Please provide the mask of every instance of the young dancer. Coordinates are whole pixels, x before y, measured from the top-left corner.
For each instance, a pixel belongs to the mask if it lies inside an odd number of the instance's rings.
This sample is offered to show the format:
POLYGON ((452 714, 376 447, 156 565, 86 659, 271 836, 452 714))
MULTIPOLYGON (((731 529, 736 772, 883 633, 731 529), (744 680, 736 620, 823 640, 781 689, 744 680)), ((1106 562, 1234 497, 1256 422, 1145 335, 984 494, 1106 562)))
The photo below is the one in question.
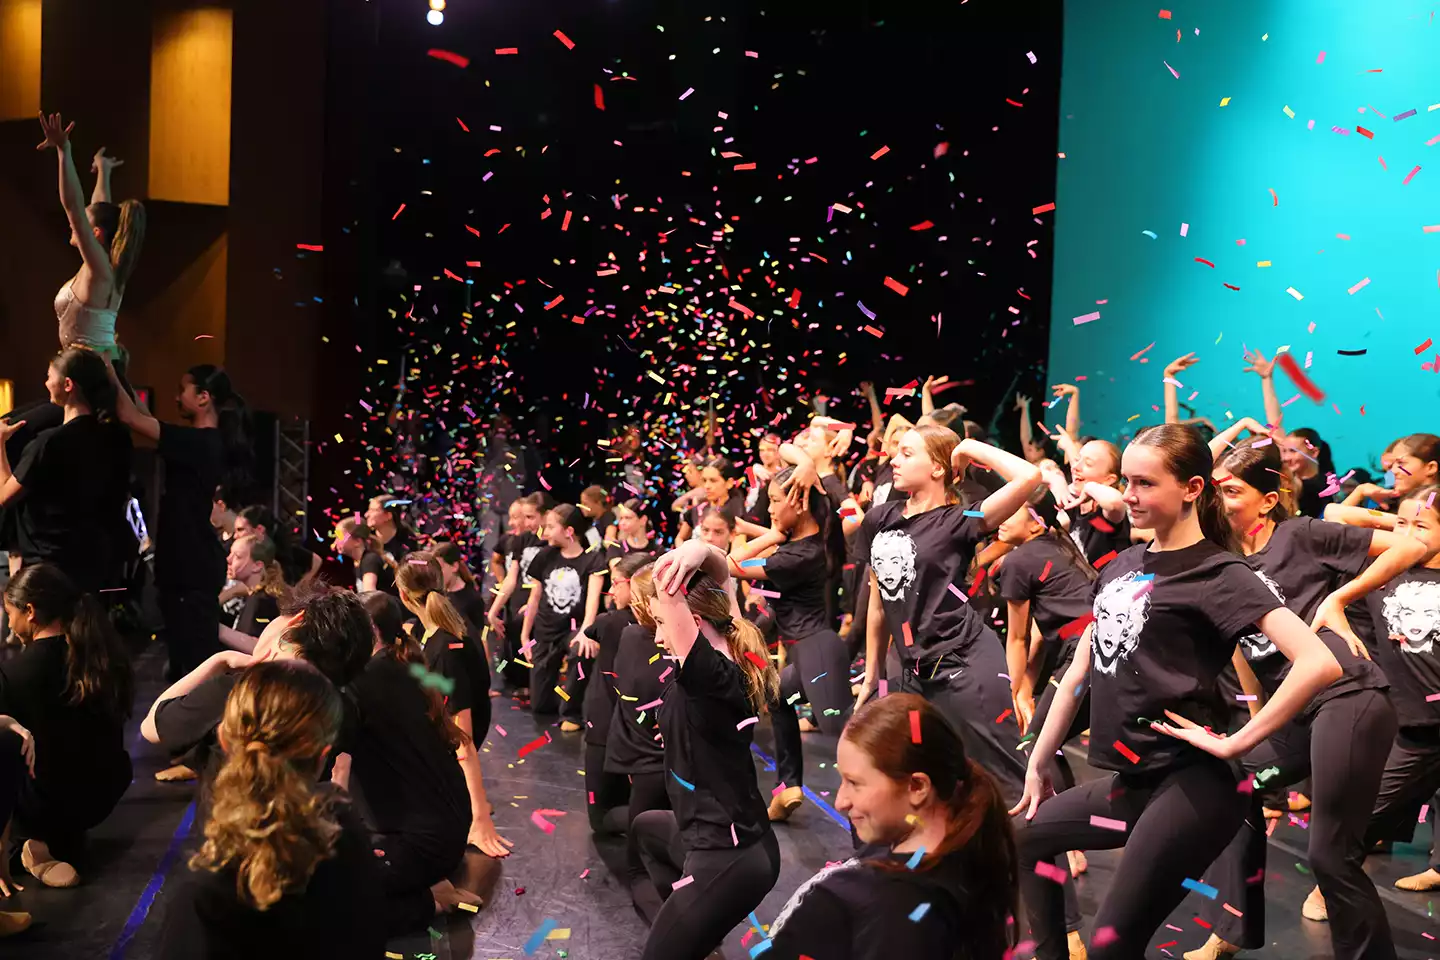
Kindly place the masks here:
POLYGON ((998 786, 985 770, 966 757, 962 739, 934 706, 915 694, 898 694, 865 704, 848 723, 839 742, 836 766, 842 776, 835 807, 848 816, 864 846, 850 859, 826 867, 798 889, 771 926, 769 955, 794 960, 802 955, 838 960, 885 960, 892 957, 948 958, 952 960, 1002 960, 1014 942, 1013 916, 1019 911, 1016 847, 998 786))
POLYGON ((1103 440, 1092 440, 1081 445, 1062 432, 1061 442, 1067 453, 1071 467, 1071 481, 1068 487, 1063 483, 1063 473, 1048 468, 1043 471, 1061 512, 1058 517, 1091 565, 1099 565, 1102 560, 1128 548, 1132 543, 1131 524, 1120 490, 1120 451, 1114 444, 1103 440))
POLYGON ((1393 509, 1393 505, 1419 487, 1435 483, 1440 477, 1440 437, 1426 433, 1416 433, 1393 441, 1387 455, 1390 459, 1390 465, 1386 470, 1394 476, 1393 486, 1389 489, 1373 483, 1360 483, 1342 503, 1346 506, 1360 506, 1368 499, 1376 501, 1385 510, 1393 509))
POLYGON ((256 535, 268 538, 274 542, 277 552, 277 558, 286 584, 292 587, 317 575, 323 562, 319 555, 293 542, 288 532, 268 507, 256 504, 244 507, 236 513, 234 524, 234 537, 256 535))
POLYGON ((73 160, 69 135, 75 123, 65 124, 60 114, 39 115, 45 140, 36 149, 54 148, 57 154, 60 198, 71 228, 70 244, 79 250, 83 263, 76 275, 59 292, 55 301, 61 347, 84 346, 115 359, 119 354, 116 336, 116 318, 128 280, 138 260, 145 233, 145 209, 138 201, 128 200, 118 206, 110 201, 110 173, 121 162, 105 155, 103 146, 96 154, 92 165, 98 175, 90 206, 84 206, 83 192, 73 160))
POLYGON ((491 806, 485 791, 478 752, 489 732, 491 718, 490 673, 480 645, 467 640, 466 624, 445 595, 444 580, 438 564, 430 554, 421 552, 406 555, 395 574, 401 602, 422 623, 425 662, 429 670, 447 679, 451 685, 446 696, 446 708, 470 742, 457 751, 470 796, 472 819, 468 841, 489 856, 505 856, 508 852, 494 828, 491 806))
POLYGON ((541 523, 541 514, 536 500, 531 497, 521 497, 510 505, 511 532, 497 544, 496 556, 502 560, 498 589, 487 614, 490 629, 497 636, 504 638, 502 654, 506 664, 500 669, 506 689, 519 699, 529 700, 530 672, 522 661, 528 659, 528 654, 522 654, 521 645, 524 617, 533 583, 530 573, 531 563, 545 546, 536 533, 541 523))
POLYGON ((419 549, 419 543, 413 531, 402 522, 401 514, 395 509, 408 502, 394 494, 385 493, 371 499, 364 515, 365 523, 375 532, 382 551, 397 563, 404 556, 419 549))
POLYGON ((605 552, 608 563, 612 568, 618 559, 634 551, 648 552, 654 549, 654 536, 650 530, 648 519, 643 511, 645 506, 637 499, 632 498, 615 506, 613 511, 617 532, 616 542, 607 544, 605 552))
POLYGON ((433 555, 443 574, 445 591, 450 602, 465 619, 471 631, 470 637, 478 642, 487 629, 487 605, 480 593, 474 576, 469 569, 460 546, 452 541, 436 542, 433 555))
POLYGON ((713 457, 705 462, 700 474, 704 500, 690 508, 683 517, 676 542, 681 543, 690 538, 707 507, 722 510, 732 523, 745 512, 744 497, 735 490, 735 484, 744 477, 727 458, 713 457))
POLYGON ((81 857, 85 833, 110 814, 130 783, 133 768, 123 740, 123 727, 130 714, 133 686, 129 657, 99 604, 52 564, 24 566, 4 590, 4 608, 11 627, 23 646, 20 655, 0 662, 0 713, 34 735, 29 743, 12 729, 0 733, 0 879, 9 884, 9 840, 13 834, 26 836, 20 859, 25 869, 47 887, 73 887, 81 881, 73 864, 81 857))
POLYGON ((220 640, 227 648, 251 653, 265 626, 280 615, 280 604, 286 600, 289 592, 276 558, 275 544, 265 537, 255 535, 237 536, 232 542, 227 559, 227 575, 243 589, 244 594, 231 622, 220 624, 220 640))
POLYGON ((582 490, 579 500, 579 508, 592 523, 586 535, 588 548, 606 549, 618 536, 616 517, 609 491, 597 485, 592 485, 582 490))
POLYGON ((676 661, 675 674, 659 710, 667 776, 666 786, 673 811, 652 810, 638 815, 632 827, 648 873, 666 901, 652 920, 642 960, 703 960, 745 917, 756 909, 779 877, 779 850, 758 785, 750 749, 755 719, 778 694, 778 676, 765 658, 765 648, 756 628, 741 618, 725 587, 727 559, 721 551, 695 540, 659 559, 646 601, 660 640, 676 661))
POLYGON ((623 556, 611 566, 611 597, 616 608, 599 615, 593 624, 582 632, 583 638, 578 645, 580 656, 592 661, 593 680, 585 688, 583 710, 585 725, 585 774, 589 813, 592 830, 598 833, 606 829, 606 815, 611 810, 625 808, 629 797, 629 783, 625 776, 607 771, 605 763, 607 744, 618 699, 615 684, 618 676, 616 662, 622 634, 637 623, 632 607, 631 577, 651 562, 651 555, 637 551, 623 556))
MULTIPOLYGON (((1363 840, 1389 747, 1396 734, 1395 712, 1384 692, 1389 683, 1345 622, 1343 609, 1420 560, 1426 549, 1410 538, 1290 515, 1280 450, 1267 438, 1252 438, 1220 454, 1213 473, 1231 528, 1257 575, 1303 620, 1310 622, 1345 672, 1341 678, 1320 692, 1295 721, 1279 730, 1244 758, 1247 771, 1266 770, 1264 786, 1282 788, 1311 776, 1313 804, 1308 836, 1310 866, 1334 910, 1332 933, 1336 957, 1393 956, 1394 948, 1381 900, 1363 869, 1363 840)), ((1265 869, 1266 833, 1257 795, 1242 830, 1206 875, 1223 895, 1201 908, 1213 931, 1205 946, 1187 955, 1192 960, 1207 960, 1264 944, 1265 904, 1263 884, 1246 881, 1265 869), (1242 907, 1242 918, 1221 909, 1223 902, 1242 907)), ((1241 672, 1242 683, 1253 677, 1262 700, 1275 696, 1291 664, 1262 634, 1241 636, 1237 653, 1249 667, 1241 672)))
POLYGON ((333 537, 332 548, 335 553, 351 561, 354 567, 354 587, 357 594, 377 590, 396 595, 396 565, 382 550, 376 532, 362 521, 354 517, 348 517, 338 522, 333 537))
POLYGON ((1225 759, 1242 755, 1300 711, 1323 688, 1341 676, 1341 668, 1317 636, 1268 589, 1230 548, 1233 536, 1212 483, 1211 453, 1193 427, 1165 425, 1143 430, 1124 452, 1125 500, 1132 524, 1155 531, 1153 544, 1130 547, 1100 570, 1091 624, 1061 682, 1061 690, 1032 751, 1023 796, 1011 813, 1025 813, 1027 823, 1018 836, 1021 882, 1038 958, 1053 960, 1065 956, 1062 890, 1035 866, 1069 849, 1128 848, 1099 912, 1090 956, 1098 959, 1140 956, 1151 934, 1185 895, 1184 879, 1198 878, 1240 827, 1247 804, 1225 759), (1222 715, 1214 684, 1239 639, 1258 627, 1294 665, 1277 691, 1252 720, 1228 739, 1215 736, 1196 724, 1216 723, 1222 715), (1092 684, 1090 765, 1113 773, 1046 800, 1050 760, 1062 744, 1087 681, 1092 684))
MULTIPOLYGON (((562 731, 571 732, 581 730, 583 690, 567 689, 563 698, 557 691, 561 667, 569 641, 593 623, 599 609, 605 571, 602 553, 585 551, 582 542, 588 521, 574 505, 562 504, 545 514, 544 538, 548 546, 535 557, 529 569, 533 582, 524 615, 520 646, 523 655, 528 655, 532 664, 530 686, 532 710, 538 715, 562 714, 562 731)), ((578 659, 571 663, 576 673, 592 669, 578 659)))
POLYGON ((331 785, 317 783, 341 729, 342 699, 325 676, 301 661, 260 663, 246 670, 227 701, 217 734, 226 758, 213 784, 203 843, 169 901, 158 954, 162 960, 258 957, 282 942, 319 956, 380 956, 385 946, 380 875, 367 833, 343 795, 331 785))
POLYGON ((773 796, 769 808, 770 821, 785 821, 803 802, 803 752, 795 705, 800 699, 812 704, 818 729, 838 736, 851 712, 848 651, 845 644, 831 628, 825 601, 827 559, 819 518, 829 516, 829 499, 794 482, 796 468, 786 468, 771 481, 768 493, 771 530, 729 554, 731 577, 744 580, 763 581, 779 593, 771 603, 780 641, 786 644, 788 660, 780 675, 779 700, 768 707, 776 735, 776 775, 781 791, 773 796))
POLYGON ((18 463, 11 465, 6 454, 7 441, 26 425, 25 420, 0 421, 0 510, 14 506, 17 549, 22 565, 46 562, 57 564, 85 593, 119 585, 123 564, 135 555, 135 542, 125 523, 132 446, 127 429, 114 422, 115 390, 103 361, 92 350, 69 346, 49 363, 46 386, 51 402, 63 410, 63 424, 40 433, 27 444, 18 463))

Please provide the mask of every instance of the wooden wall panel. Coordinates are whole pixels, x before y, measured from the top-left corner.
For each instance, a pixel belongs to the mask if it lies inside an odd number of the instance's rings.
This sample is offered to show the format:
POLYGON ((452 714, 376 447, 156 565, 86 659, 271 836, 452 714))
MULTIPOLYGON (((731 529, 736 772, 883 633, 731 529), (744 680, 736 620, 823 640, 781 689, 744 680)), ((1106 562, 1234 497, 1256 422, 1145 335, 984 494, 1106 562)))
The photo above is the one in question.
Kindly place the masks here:
POLYGON ((42 0, 0 0, 0 121, 35 118, 40 108, 42 0))
POLYGON ((204 8, 157 13, 153 26, 150 99, 150 143, 149 196, 155 199, 199 204, 228 205, 230 190, 231 98, 233 47, 233 15, 229 9, 204 8))

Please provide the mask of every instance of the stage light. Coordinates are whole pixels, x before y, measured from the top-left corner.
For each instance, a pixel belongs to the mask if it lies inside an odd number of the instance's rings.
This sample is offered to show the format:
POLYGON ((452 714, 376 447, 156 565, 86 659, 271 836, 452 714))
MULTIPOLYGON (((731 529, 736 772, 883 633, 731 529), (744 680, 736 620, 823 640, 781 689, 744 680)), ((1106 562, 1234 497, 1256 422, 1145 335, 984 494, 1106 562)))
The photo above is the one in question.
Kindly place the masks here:
POLYGON ((444 20, 444 14, 438 9, 432 9, 427 14, 426 19, 431 25, 438 26, 442 24, 444 20))
POLYGON ((446 4, 445 0, 429 0, 429 4, 432 10, 438 11, 442 11, 446 8, 446 4))

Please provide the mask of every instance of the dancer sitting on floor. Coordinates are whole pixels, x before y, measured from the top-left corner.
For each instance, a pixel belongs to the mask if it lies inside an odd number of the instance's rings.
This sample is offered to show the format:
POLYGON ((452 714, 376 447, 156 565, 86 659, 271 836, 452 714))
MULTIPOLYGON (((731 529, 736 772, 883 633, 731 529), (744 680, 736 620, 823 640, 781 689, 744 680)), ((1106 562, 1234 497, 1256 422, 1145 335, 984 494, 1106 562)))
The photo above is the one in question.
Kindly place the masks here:
POLYGON ((81 592, 63 572, 49 563, 23 567, 5 589, 4 606, 12 628, 24 647, 20 655, 0 662, 0 714, 13 719, 10 730, 0 734, 0 894, 10 895, 8 841, 13 834, 27 836, 20 855, 23 867, 47 887, 73 887, 81 881, 73 863, 80 857, 85 833, 110 815, 132 779, 131 761, 124 744, 123 727, 131 712, 133 685, 129 656, 96 599, 81 592), (30 732, 22 735, 15 723, 30 732))
POLYGON ((804 955, 836 960, 882 960, 899 957, 1000 960, 1014 943, 1013 917, 1018 909, 1017 855, 1006 809, 994 778, 966 756, 962 739, 937 708, 916 694, 897 694, 867 704, 854 714, 839 741, 836 765, 842 778, 835 806, 849 818, 863 845, 853 858, 826 867, 798 889, 771 925, 769 956, 791 960, 804 955))
POLYGON ((724 586, 729 578, 725 553, 695 539, 658 560, 647 601, 659 638, 679 665, 658 712, 668 776, 666 787, 674 812, 654 810, 639 814, 632 827, 649 875, 666 901, 652 921, 642 960, 701 960, 714 950, 737 924, 756 909, 779 877, 780 853, 758 785, 750 749, 756 719, 778 695, 779 677, 765 658, 765 647, 757 629, 742 617, 724 586))
POLYGON ((212 787, 212 802, 203 828, 204 840, 169 902, 157 956, 162 960, 248 960, 283 946, 309 956, 379 958, 384 950, 380 876, 366 831, 343 794, 330 784, 317 783, 340 731, 343 715, 341 696, 324 676, 304 661, 275 661, 253 665, 243 673, 227 699, 217 737, 226 757, 212 787))

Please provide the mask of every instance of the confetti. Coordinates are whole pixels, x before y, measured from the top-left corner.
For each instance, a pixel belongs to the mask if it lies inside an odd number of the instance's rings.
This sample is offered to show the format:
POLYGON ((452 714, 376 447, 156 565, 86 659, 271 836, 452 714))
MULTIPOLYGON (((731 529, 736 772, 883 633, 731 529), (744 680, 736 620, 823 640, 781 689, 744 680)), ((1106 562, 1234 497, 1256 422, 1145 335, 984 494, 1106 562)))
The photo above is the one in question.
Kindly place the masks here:
POLYGON ((566 46, 567 49, 574 49, 575 43, 565 34, 560 30, 558 29, 553 32, 553 36, 566 46))
POLYGON ((433 58, 448 62, 463 69, 468 67, 470 62, 469 58, 447 50, 439 49, 430 49, 426 54, 433 58))
POLYGON ((909 714, 910 734, 912 743, 917 744, 922 743, 921 734, 921 724, 919 712, 915 710, 910 710, 909 714))

